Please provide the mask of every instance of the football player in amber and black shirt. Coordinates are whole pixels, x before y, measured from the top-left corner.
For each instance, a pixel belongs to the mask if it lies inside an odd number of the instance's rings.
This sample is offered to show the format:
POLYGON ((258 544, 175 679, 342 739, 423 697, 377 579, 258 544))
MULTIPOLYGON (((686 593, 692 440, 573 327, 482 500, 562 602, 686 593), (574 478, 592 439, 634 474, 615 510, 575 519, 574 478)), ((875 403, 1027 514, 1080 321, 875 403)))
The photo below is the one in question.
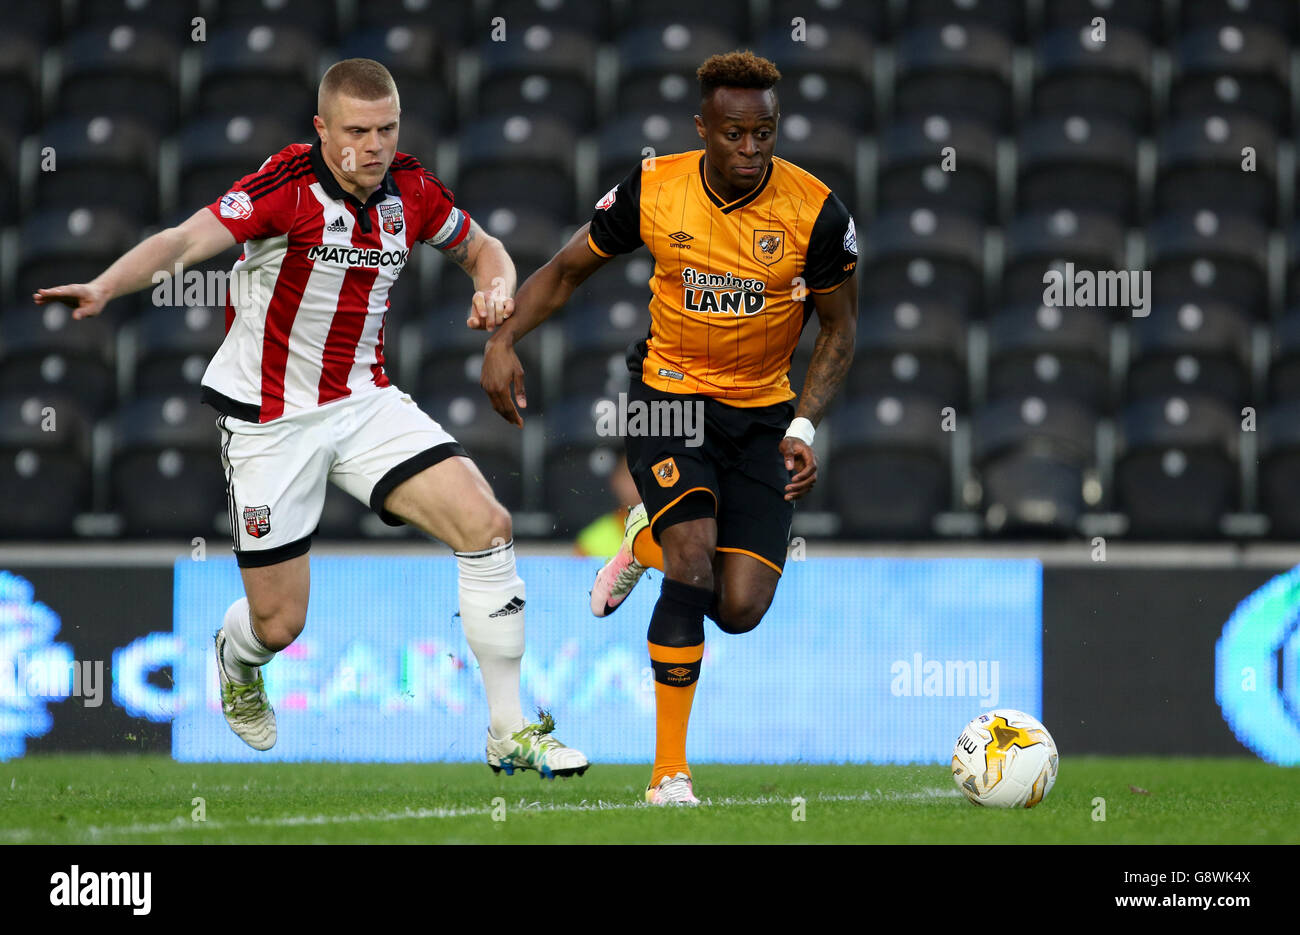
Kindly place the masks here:
POLYGON ((696 405, 703 416, 703 437, 626 435, 627 458, 643 502, 629 514, 623 549, 598 574, 592 594, 592 611, 602 617, 618 607, 648 565, 664 570, 664 584, 649 625, 648 642, 656 682, 657 744, 647 800, 654 804, 696 804, 685 748, 686 727, 703 654, 705 614, 730 634, 755 628, 771 603, 785 561, 794 501, 811 489, 818 473, 812 435, 852 362, 856 324, 856 240, 852 217, 842 202, 816 177, 773 155, 779 117, 776 66, 746 51, 713 56, 700 67, 701 111, 694 119, 705 150, 646 159, 596 204, 593 217, 555 257, 519 288, 514 312, 487 343, 481 383, 499 414, 519 426, 526 400, 515 342, 566 303, 576 287, 612 257, 646 245, 654 259, 648 337, 629 350, 630 403, 696 405), (788 375, 792 355, 811 310, 817 313, 820 333, 796 409, 788 375))

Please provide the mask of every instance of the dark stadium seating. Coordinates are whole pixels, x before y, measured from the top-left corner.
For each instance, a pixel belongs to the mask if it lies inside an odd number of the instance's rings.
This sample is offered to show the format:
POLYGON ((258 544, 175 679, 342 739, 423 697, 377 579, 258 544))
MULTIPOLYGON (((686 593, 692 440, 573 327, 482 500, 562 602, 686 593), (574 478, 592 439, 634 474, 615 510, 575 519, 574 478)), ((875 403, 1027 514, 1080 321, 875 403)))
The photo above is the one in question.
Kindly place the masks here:
POLYGON ((624 178, 644 159, 656 155, 664 155, 703 149, 703 144, 685 107, 677 107, 664 110, 624 114, 613 119, 597 131, 597 184, 590 202, 582 205, 579 216, 587 219, 596 199, 624 178))
POLYGON ((28 35, 7 31, 6 35, 0 37, 0 129, 11 139, 19 139, 23 133, 32 129, 41 116, 40 103, 40 73, 41 47, 38 40, 28 35))
POLYGON ((609 4, 587 2, 587 0, 491 0, 485 5, 477 29, 479 38, 488 37, 493 29, 492 22, 498 18, 505 23, 507 42, 519 31, 538 24, 556 28, 575 29, 598 40, 609 39, 613 12, 609 4))
POLYGON ((1033 303, 999 308, 988 322, 987 371, 987 399, 994 401, 1004 398, 1033 396, 1070 399, 1098 413, 1108 412, 1111 406, 1110 345, 1110 317, 1105 310, 1093 308, 1062 308, 1033 303))
POLYGON ((176 124, 179 105, 179 75, 181 44, 176 40, 177 33, 162 32, 158 24, 147 21, 131 24, 104 25, 76 33, 63 42, 59 81, 55 97, 55 110, 60 113, 89 117, 105 114, 136 117, 150 125, 154 133, 170 131, 176 124))
POLYGON ((1291 105, 1289 92, 1289 49, 1284 35, 1261 25, 1220 24, 1183 33, 1174 46, 1174 74, 1170 90, 1169 109, 1172 117, 1210 113, 1240 113, 1252 116, 1281 132, 1290 125, 1291 105))
POLYGON ((1011 47, 1008 37, 984 26, 954 23, 938 24, 930 23, 906 31, 898 38, 894 113, 900 116, 922 116, 936 112, 978 120, 998 129, 1008 129, 1012 114, 1011 47))
POLYGON ((1157 41, 1163 38, 1164 28, 1162 9, 1164 0, 1125 0, 1118 2, 1111 0, 1054 0, 1043 5, 1044 21, 1048 28, 1058 27, 1077 28, 1091 24, 1094 17, 1102 17, 1106 23, 1108 39, 1114 26, 1125 27, 1157 41))
POLYGON ((1208 210, 1167 215, 1154 219, 1148 228, 1147 253, 1154 295, 1171 300, 1183 297, 1216 299, 1233 304, 1253 315, 1263 317, 1268 314, 1267 229, 1251 218, 1241 215, 1220 215, 1208 210))
POLYGON ((205 114, 252 113, 273 116, 304 127, 316 111, 316 67, 320 51, 318 40, 307 31, 294 25, 269 25, 262 22, 212 29, 199 51, 199 82, 195 98, 190 104, 194 112, 205 114))
POLYGON ((79 207, 107 206, 128 214, 141 224, 151 221, 158 213, 158 188, 157 165, 159 137, 150 124, 132 115, 111 116, 101 115, 62 118, 47 124, 40 135, 41 146, 54 148, 55 171, 42 171, 39 163, 44 157, 33 149, 30 156, 39 164, 29 167, 29 174, 37 180, 35 209, 69 209, 79 207))
POLYGON ((410 149, 406 137, 414 119, 434 128, 454 126, 454 85, 447 80, 449 70, 444 35, 437 24, 412 22, 371 27, 352 31, 341 40, 339 48, 339 59, 355 57, 376 59, 386 66, 398 85, 402 109, 400 134, 403 150, 432 161, 432 152, 422 156, 423 150, 410 149))
POLYGON ((893 300, 905 297, 922 296, 955 303, 966 312, 982 307, 984 288, 983 230, 979 224, 964 216, 920 208, 882 213, 858 234, 860 290, 865 301, 893 300))
POLYGON ((106 412, 116 397, 113 327, 104 317, 75 322, 67 306, 57 303, 38 308, 25 304, 10 308, 0 318, 0 394, 34 393, 38 395, 65 397, 77 403, 81 411, 97 416, 106 412))
MULTIPOLYGON (((964 408, 967 398, 966 339, 966 320, 959 307, 941 302, 900 300, 864 303, 859 315, 854 362, 845 382, 844 391, 847 397, 911 394, 924 394, 940 401, 942 405, 964 408)), ((812 319, 804 331, 816 334, 819 325, 812 319)))
POLYGON ((932 396, 913 393, 866 395, 836 409, 832 416, 832 444, 824 483, 828 492, 828 506, 840 516, 840 534, 848 537, 881 539, 928 538, 934 535, 933 516, 951 507, 952 482, 951 468, 953 432, 943 431, 941 410, 952 403, 932 396))
POLYGON ((874 123, 875 108, 873 82, 874 49, 869 37, 848 28, 827 29, 824 25, 814 23, 805 30, 801 39, 795 40, 787 23, 766 31, 757 44, 759 53, 780 64, 782 79, 778 93, 782 114, 831 115, 861 131, 870 129, 874 123))
POLYGON ((189 396, 148 396, 134 401, 119 409, 112 418, 113 446, 109 476, 111 508, 122 517, 125 533, 130 536, 185 537, 211 535, 228 509, 222 465, 213 455, 221 442, 213 411, 189 396))
MULTIPOLYGON (((536 473, 526 474, 524 447, 525 432, 508 423, 495 413, 484 393, 476 388, 474 392, 417 397, 419 406, 462 444, 491 485, 494 493, 503 505, 513 511, 526 507, 525 492, 527 482, 536 480, 536 473)), ((536 402, 539 395, 533 392, 534 383, 530 384, 527 407, 521 411, 526 425, 540 420, 536 402)))
POLYGON ((854 3, 841 0, 772 0, 769 6, 769 17, 767 24, 769 28, 790 30, 794 28, 792 22, 796 17, 801 18, 805 27, 818 25, 825 29, 840 31, 852 30, 878 38, 886 37, 892 28, 889 19, 889 3, 854 3))
POLYGON ((1155 304, 1149 316, 1132 320, 1126 394, 1131 400, 1154 395, 1194 394, 1213 397, 1236 409, 1251 401, 1251 356, 1249 319, 1233 305, 1214 302, 1155 304))
POLYGON ((694 80, 696 70, 701 62, 717 50, 736 48, 736 38, 706 17, 689 25, 643 26, 623 32, 616 43, 619 73, 616 100, 616 116, 636 111, 667 109, 676 116, 685 110, 687 115, 698 109, 698 86, 694 80))
POLYGON ((1075 531, 1079 518, 1087 506, 1084 497, 1085 479, 1096 470, 1096 417, 1088 408, 1068 399, 1018 395, 994 402, 974 414, 971 449, 974 474, 980 483, 985 524, 990 533, 1001 535, 1067 535, 1075 531))
MULTIPOLYGON (((1016 216, 1006 228, 1005 261, 1002 277, 1002 295, 1007 303, 1029 303, 1043 300, 1046 270, 1057 271, 1064 277, 1071 269, 1065 264, 1072 264, 1076 281, 1080 271, 1125 270, 1123 227, 1116 218, 1090 211, 1075 211, 1063 208, 1058 210, 1040 210, 1016 216)), ((1127 308, 1113 307, 1113 314, 1126 313, 1127 308)))
POLYGON ((571 215, 575 206, 571 137, 572 132, 566 123, 549 116, 518 114, 480 119, 464 126, 459 137, 459 167, 454 185, 456 196, 468 205, 481 204, 490 200, 534 208, 559 216, 571 215))
POLYGON ((596 42, 588 36, 574 30, 536 24, 525 28, 515 41, 503 43, 486 41, 480 45, 480 73, 477 85, 477 113, 484 116, 525 113, 548 116, 562 120, 576 133, 587 130, 593 123, 596 110, 596 87, 594 77, 596 42))
POLYGON ((74 535, 74 517, 91 507, 92 478, 89 423, 76 404, 61 397, 48 395, 29 386, 22 392, 11 395, 0 389, 0 488, 6 493, 5 520, 0 525, 0 536, 7 538, 65 538, 74 535))
POLYGON ((237 113, 232 115, 202 118, 188 122, 179 133, 179 169, 177 208, 185 216, 205 205, 215 202, 240 178, 255 173, 267 158, 293 142, 308 142, 312 140, 310 126, 293 126, 274 117, 237 113))
POLYGON ((589 397, 572 399, 548 411, 545 417, 544 504, 554 521, 553 536, 572 539, 582 527, 603 512, 611 497, 608 477, 624 447, 623 437, 598 434, 597 404, 613 405, 613 400, 589 397))
POLYGON ((995 135, 984 124, 932 114, 928 116, 892 122, 877 135, 877 171, 875 188, 880 212, 921 207, 940 212, 953 211, 987 223, 995 220, 998 208, 997 148, 995 135), (950 147, 951 162, 945 161, 945 150, 950 147))
MULTIPOLYGON (((94 28, 127 24, 138 27, 148 25, 172 36, 188 38, 194 18, 206 12, 202 0, 74 0, 71 4, 72 12, 66 24, 69 28, 94 28)), ((32 7, 48 6, 56 8, 59 4, 23 4, 32 7)))
POLYGON ((305 31, 322 43, 331 42, 338 33, 337 4, 315 0, 216 0, 214 25, 219 28, 229 25, 257 23, 279 27, 288 26, 305 31))
MULTIPOLYGON (((136 244, 138 229, 130 218, 113 209, 76 207, 71 209, 54 209, 33 213, 18 227, 19 241, 17 256, 15 300, 28 301, 37 288, 92 280, 119 256, 136 244)), ((108 309, 119 314, 130 314, 141 301, 140 294, 115 299, 108 309)))
POLYGON ((953 22, 981 26, 996 30, 1012 40, 1023 40, 1025 31, 1025 4, 1019 0, 985 0, 973 3, 968 0, 905 0, 903 22, 906 27, 924 24, 941 24, 953 22))
POLYGON ((695 0, 656 0, 656 3, 630 3, 622 6, 622 16, 615 24, 621 34, 641 28, 662 29, 678 24, 715 26, 737 37, 744 37, 750 34, 749 10, 750 4, 745 0, 712 0, 706 7, 695 0))
POLYGON ((225 309, 203 306, 151 308, 139 318, 136 326, 133 352, 134 360, 132 386, 134 395, 179 395, 194 399, 198 398, 200 380, 211 358, 222 342, 225 332, 225 309))
POLYGON ((1120 415, 1114 481, 1116 506, 1129 516, 1129 537, 1144 539, 1205 539, 1219 536, 1221 515, 1240 507, 1240 482, 1238 465, 1239 415, 1214 398, 1178 395, 1148 397, 1129 404, 1120 415))
POLYGON ((1180 0, 1178 7, 1180 28, 1185 31, 1204 26, 1228 23, 1247 25, 1266 25, 1276 30, 1285 37, 1296 39, 1297 29, 1300 24, 1300 12, 1290 0, 1250 0, 1244 3, 1239 0, 1180 0))
POLYGON ((1276 173, 1276 136, 1273 127, 1253 117, 1223 112, 1188 117, 1167 122, 1158 135, 1158 161, 1154 197, 1155 213, 1205 208, 1223 213, 1245 214, 1267 223, 1277 215, 1276 173), (1247 146, 1254 152, 1254 169, 1244 172, 1247 146))
POLYGON ((1297 471, 1300 471, 1300 400, 1290 398, 1260 413, 1258 429, 1258 481, 1260 506, 1270 519, 1269 538, 1294 540, 1300 537, 1300 485, 1296 484, 1297 471))
POLYGON ((1017 142, 1016 204, 1020 212, 1066 208, 1078 212, 1101 212, 1127 223, 1135 222, 1137 214, 1137 136, 1124 126, 1077 113, 1039 118, 1022 126, 1017 142))
POLYGON ((1293 308, 1272 327, 1271 344, 1271 357, 1268 375, 1269 398, 1279 402, 1300 401, 1300 309, 1293 308))
POLYGON ((1139 132, 1147 128, 1151 107, 1151 48, 1148 35, 1123 28, 1111 17, 1116 10, 1105 10, 1109 23, 1104 42, 1098 41, 1091 26, 1072 24, 1048 31, 1035 44, 1035 74, 1031 105, 1036 114, 1061 116, 1080 115, 1121 124, 1139 132))

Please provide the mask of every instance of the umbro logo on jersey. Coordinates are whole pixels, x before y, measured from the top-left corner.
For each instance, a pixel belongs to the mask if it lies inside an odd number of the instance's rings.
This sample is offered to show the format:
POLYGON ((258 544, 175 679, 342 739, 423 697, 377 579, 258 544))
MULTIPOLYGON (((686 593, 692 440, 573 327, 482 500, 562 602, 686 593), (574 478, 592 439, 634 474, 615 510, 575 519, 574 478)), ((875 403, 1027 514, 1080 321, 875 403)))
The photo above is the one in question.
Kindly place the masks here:
POLYGON ((348 228, 342 216, 337 216, 325 229, 330 232, 347 232, 348 228))
POLYGON ((692 249, 689 242, 695 238, 687 232, 680 230, 667 236, 674 241, 673 247, 687 250, 692 249))
POLYGON ((498 611, 489 614, 489 618, 496 618, 516 614, 522 611, 525 605, 525 601, 517 597, 512 597, 510 601, 498 611))

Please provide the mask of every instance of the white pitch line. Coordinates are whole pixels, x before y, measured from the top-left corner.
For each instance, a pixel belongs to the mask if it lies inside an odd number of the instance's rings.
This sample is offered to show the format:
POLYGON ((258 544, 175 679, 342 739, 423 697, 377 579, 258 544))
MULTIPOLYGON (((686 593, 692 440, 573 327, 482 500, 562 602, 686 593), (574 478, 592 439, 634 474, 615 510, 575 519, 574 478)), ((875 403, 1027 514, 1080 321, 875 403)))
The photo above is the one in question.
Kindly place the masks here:
MULTIPOLYGON (((82 830, 93 839, 118 835, 146 835, 173 832, 225 830, 239 828, 270 828, 389 822, 415 820, 435 820, 490 815, 493 807, 461 808, 406 809, 402 811, 367 814, 281 816, 270 818, 251 817, 242 822, 192 821, 180 816, 164 823, 96 826, 87 826, 82 830)), ((959 789, 926 788, 913 792, 864 792, 856 794, 817 794, 807 801, 829 803, 922 800, 959 797, 959 789)), ((575 813, 632 810, 648 807, 643 803, 598 801, 574 803, 548 803, 520 801, 506 808, 527 812, 575 813)), ((758 796, 760 797, 704 799, 702 804, 709 807, 789 806, 794 797, 758 796)), ((0 839, 14 843, 33 840, 41 833, 32 828, 0 829, 0 839)))

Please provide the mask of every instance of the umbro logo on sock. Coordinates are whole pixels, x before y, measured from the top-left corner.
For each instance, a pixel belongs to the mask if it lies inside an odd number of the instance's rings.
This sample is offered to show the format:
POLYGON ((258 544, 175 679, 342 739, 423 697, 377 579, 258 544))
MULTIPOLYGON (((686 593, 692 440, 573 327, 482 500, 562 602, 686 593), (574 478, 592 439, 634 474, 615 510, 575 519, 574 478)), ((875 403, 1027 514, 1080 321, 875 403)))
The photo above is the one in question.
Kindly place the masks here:
POLYGON ((523 599, 516 597, 512 597, 510 601, 498 611, 489 614, 489 618, 493 618, 516 614, 523 610, 525 603, 523 599))
POLYGON ((342 216, 337 216, 326 228, 326 230, 332 232, 346 232, 348 228, 342 216))

